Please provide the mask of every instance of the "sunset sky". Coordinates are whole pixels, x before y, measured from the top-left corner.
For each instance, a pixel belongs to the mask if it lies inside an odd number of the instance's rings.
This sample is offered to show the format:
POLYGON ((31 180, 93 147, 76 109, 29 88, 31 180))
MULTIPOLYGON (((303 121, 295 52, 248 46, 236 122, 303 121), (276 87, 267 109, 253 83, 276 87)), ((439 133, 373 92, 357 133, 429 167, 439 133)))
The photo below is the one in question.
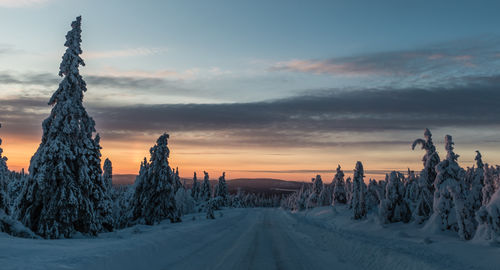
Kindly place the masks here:
POLYGON ((41 121, 47 117, 51 109, 47 102, 61 80, 58 74, 66 34, 76 16, 82 15, 82 56, 86 63, 80 70, 88 86, 83 103, 96 122, 101 138, 103 158, 111 158, 115 174, 136 174, 143 156, 149 156, 149 149, 164 131, 170 134, 171 165, 179 167, 182 177, 191 177, 193 172, 208 171, 214 179, 224 170, 229 178, 264 177, 305 181, 319 173, 328 184, 338 163, 350 175, 357 159, 362 161, 369 177, 381 178, 387 170, 421 170, 423 150, 411 151, 411 141, 422 136, 426 126, 432 130, 439 154, 445 156, 443 140, 446 134, 453 135, 461 166, 472 166, 476 150, 481 150, 485 162, 500 165, 500 1, 263 1, 230 1, 24 0, 0 0, 0 136, 10 170, 26 168, 41 139, 41 121))

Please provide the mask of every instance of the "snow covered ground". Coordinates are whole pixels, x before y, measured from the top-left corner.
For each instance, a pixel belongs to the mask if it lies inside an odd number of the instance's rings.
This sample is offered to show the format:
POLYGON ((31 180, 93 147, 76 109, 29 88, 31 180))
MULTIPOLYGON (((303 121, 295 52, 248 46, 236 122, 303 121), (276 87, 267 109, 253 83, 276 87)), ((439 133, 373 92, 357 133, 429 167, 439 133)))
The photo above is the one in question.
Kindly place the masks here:
POLYGON ((167 221, 157 226, 137 226, 111 233, 103 234, 93 239, 34 240, 16 238, 0 232, 0 269, 199 269, 500 269, 500 247, 485 243, 463 242, 454 234, 427 234, 415 225, 403 224, 379 225, 372 214, 367 219, 359 222, 350 219, 351 212, 343 208, 322 207, 307 211, 292 213, 279 209, 230 209, 217 212, 215 220, 207 220, 204 213, 184 216, 182 223, 171 224, 167 221))

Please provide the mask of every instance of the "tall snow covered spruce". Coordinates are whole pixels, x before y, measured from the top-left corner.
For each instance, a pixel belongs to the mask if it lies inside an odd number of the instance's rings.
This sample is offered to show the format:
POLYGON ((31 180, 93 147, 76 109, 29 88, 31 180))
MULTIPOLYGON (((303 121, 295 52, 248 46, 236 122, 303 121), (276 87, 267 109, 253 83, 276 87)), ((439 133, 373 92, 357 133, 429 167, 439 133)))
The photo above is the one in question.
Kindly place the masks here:
POLYGON ((336 170, 336 173, 332 182, 332 185, 334 185, 333 190, 333 194, 332 203, 333 205, 340 204, 346 204, 347 202, 346 185, 344 181, 344 174, 339 164, 336 170))
POLYGON ((388 223, 399 222, 401 221, 406 223, 410 221, 411 217, 411 211, 409 206, 407 202, 404 198, 405 189, 403 182, 404 177, 400 172, 392 171, 389 176, 386 187, 385 198, 381 202, 379 212, 379 217, 383 223, 388 223))
POLYGON ((227 185, 225 178, 225 172, 223 172, 222 176, 219 177, 219 179, 214 197, 219 197, 219 200, 221 200, 222 205, 219 206, 226 206, 229 200, 229 197, 227 185))
POLYGON ((112 164, 111 162, 107 157, 104 162, 103 169, 103 180, 109 190, 111 190, 112 186, 112 164))
POLYGON ((156 143, 150 150, 150 159, 149 163, 145 158, 141 165, 139 175, 136 179, 135 190, 131 203, 132 213, 132 222, 150 225, 156 224, 165 219, 170 219, 171 222, 177 222, 181 221, 180 215, 181 213, 177 208, 175 198, 175 176, 169 165, 168 159, 170 152, 168 148, 168 141, 169 135, 165 133, 158 138, 156 143))
POLYGON ((204 171, 204 180, 203 180, 200 192, 200 201, 203 201, 208 202, 210 199, 212 194, 211 193, 211 185, 209 179, 209 175, 208 173, 204 171))
POLYGON ((364 179, 364 172, 362 162, 358 161, 355 168, 354 173, 352 185, 352 199, 351 203, 353 211, 353 219, 362 219, 366 217, 367 212, 365 199, 364 182, 363 177, 364 179))
POLYGON ((455 206, 453 192, 460 192, 462 183, 464 182, 465 172, 457 163, 458 155, 454 153, 453 141, 451 135, 445 135, 445 148, 447 152, 447 157, 436 166, 437 175, 434 184, 435 188, 433 208, 434 212, 426 226, 434 230, 438 229, 443 230, 448 230, 459 231, 458 223, 455 206))
POLYGON ((194 172, 193 179, 193 183, 191 191, 191 195, 194 200, 197 201, 198 201, 200 192, 200 183, 198 182, 196 172, 194 172))
POLYGON ((81 41, 81 17, 77 17, 71 24, 72 29, 67 33, 65 45, 67 49, 62 58, 59 74, 63 78, 58 88, 49 101, 49 105, 53 105, 50 116, 43 123, 43 136, 38 149, 32 158, 29 169, 30 175, 20 195, 19 203, 17 207, 17 218, 26 226, 43 237, 50 238, 70 237, 77 232, 85 234, 94 235, 103 230, 103 223, 110 219, 111 209, 102 209, 110 204, 105 202, 110 200, 101 176, 99 136, 93 137, 95 130, 94 120, 89 116, 83 106, 83 93, 87 90, 85 82, 79 72, 79 66, 85 66, 83 59, 79 56, 82 52, 80 45, 81 41))
MULTIPOLYGON (((7 157, 3 156, 2 157, 3 151, 2 147, 1 149, 2 140, 0 138, 0 214, 2 211, 6 214, 9 214, 9 207, 7 187, 7 178, 9 170, 8 169, 6 161, 7 161, 7 157)), ((0 127, 1 129, 1 125, 0 123, 0 127)))
POLYGON ((424 167, 420 174, 420 178, 418 179, 419 191, 417 197, 416 208, 415 206, 414 215, 415 219, 418 223, 422 223, 429 218, 433 211, 432 204, 433 206, 434 183, 437 174, 435 167, 441 161, 432 140, 432 135, 429 129, 425 129, 424 135, 425 139, 416 139, 411 146, 413 151, 417 145, 420 144, 422 149, 426 152, 422 159, 424 167))

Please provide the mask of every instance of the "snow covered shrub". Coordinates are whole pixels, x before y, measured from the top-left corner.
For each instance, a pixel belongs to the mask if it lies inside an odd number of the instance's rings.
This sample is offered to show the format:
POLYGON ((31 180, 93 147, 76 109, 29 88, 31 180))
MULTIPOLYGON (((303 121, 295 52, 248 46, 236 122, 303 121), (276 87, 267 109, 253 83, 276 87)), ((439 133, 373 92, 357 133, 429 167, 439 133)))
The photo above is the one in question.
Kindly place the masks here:
POLYGON ((66 51, 61 62, 59 75, 63 77, 59 87, 50 99, 49 104, 53 106, 50 115, 43 123, 43 135, 39 147, 31 160, 29 169, 30 175, 20 195, 17 208, 17 218, 26 226, 36 233, 46 238, 72 237, 76 232, 89 235, 96 235, 99 231, 110 230, 111 213, 108 193, 102 180, 100 160, 100 148, 98 134, 94 138, 95 126, 94 120, 87 114, 82 102, 84 93, 87 89, 85 82, 79 72, 79 65, 84 66, 84 60, 79 56, 82 52, 80 45, 81 41, 81 16, 77 18, 71 25, 72 29, 66 35, 66 51))
POLYGON ((163 220, 168 218, 172 222, 177 222, 181 221, 180 216, 180 212, 177 207, 175 199, 175 185, 176 181, 175 176, 170 167, 168 161, 169 156, 168 141, 169 135, 165 133, 158 138, 156 143, 150 150, 150 163, 145 158, 141 165, 139 175, 136 179, 135 188, 135 192, 131 202, 132 212, 132 221, 138 223, 150 225, 158 223, 163 220))
POLYGON ((336 173, 332 182, 332 185, 334 185, 333 190, 333 194, 332 203, 333 205, 340 204, 346 204, 347 202, 346 185, 344 181, 344 174, 339 164, 336 170, 336 173))
POLYGON ((353 219, 361 219, 365 218, 367 212, 365 199, 364 180, 363 181, 364 176, 364 172, 362 164, 360 161, 358 161, 355 168, 354 173, 352 185, 352 199, 351 203, 353 211, 353 219))
POLYGON ((404 187, 405 191, 404 194, 404 198, 409 205, 411 210, 415 209, 415 206, 418 200, 419 187, 418 178, 416 177, 414 172, 408 169, 408 176, 404 182, 404 187))
POLYGON ((383 223, 404 222, 406 223, 410 221, 411 217, 411 212, 410 208, 408 204, 404 198, 404 193, 405 191, 403 181, 404 177, 400 172, 392 171, 388 177, 388 181, 386 187, 385 198, 381 202, 379 213, 380 218, 383 223))
POLYGON ((457 217, 456 212, 455 205, 451 191, 461 192, 461 188, 458 186, 463 184, 465 176, 465 171, 458 165, 457 161, 458 155, 454 153, 453 141, 451 135, 445 135, 445 148, 447 152, 447 157, 436 166, 437 175, 434 184, 435 188, 433 208, 434 212, 426 226, 432 230, 440 229, 441 230, 449 230, 458 231, 457 217))

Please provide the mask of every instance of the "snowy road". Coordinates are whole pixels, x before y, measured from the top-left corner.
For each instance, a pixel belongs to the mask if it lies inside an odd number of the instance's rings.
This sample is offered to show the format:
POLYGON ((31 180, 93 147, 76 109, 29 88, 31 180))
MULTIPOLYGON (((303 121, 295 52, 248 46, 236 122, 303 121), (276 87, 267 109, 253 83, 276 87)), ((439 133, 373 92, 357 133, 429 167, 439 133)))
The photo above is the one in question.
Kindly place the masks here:
POLYGON ((14 238, 1 234, 0 243, 0 269, 157 269, 161 270, 190 269, 341 269, 495 269, 496 264, 488 264, 488 259, 498 253, 498 248, 460 242, 450 237, 446 237, 438 243, 424 243, 419 232, 412 236, 410 231, 401 231, 400 228, 407 228, 411 225, 399 224, 389 230, 373 223, 370 219, 360 222, 353 222, 348 216, 348 211, 336 213, 329 207, 296 214, 278 209, 236 209, 224 210, 221 217, 218 211, 216 220, 206 220, 203 213, 185 217, 183 223, 171 224, 167 222, 154 226, 139 226, 103 235, 96 239, 34 240, 14 238), (474 256, 461 256, 461 254, 475 252, 474 256))

